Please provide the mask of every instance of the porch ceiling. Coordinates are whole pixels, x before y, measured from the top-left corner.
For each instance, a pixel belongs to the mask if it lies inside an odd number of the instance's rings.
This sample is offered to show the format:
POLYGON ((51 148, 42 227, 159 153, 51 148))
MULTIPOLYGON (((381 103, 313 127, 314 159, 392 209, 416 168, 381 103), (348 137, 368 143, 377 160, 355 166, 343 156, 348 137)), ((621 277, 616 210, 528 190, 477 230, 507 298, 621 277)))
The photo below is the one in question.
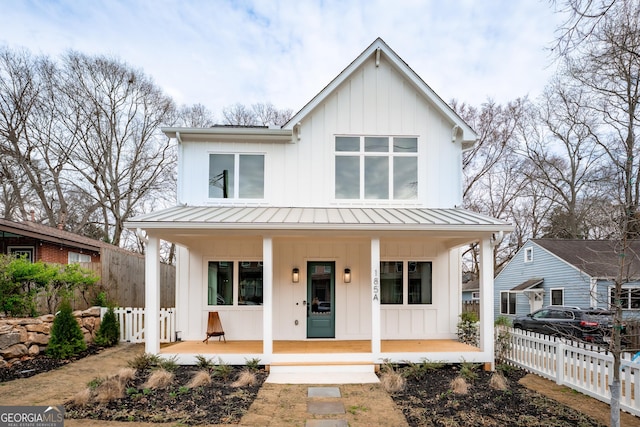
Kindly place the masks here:
POLYGON ((134 229, 140 228, 163 239, 179 242, 183 236, 228 234, 253 235, 260 234, 283 235, 305 235, 321 232, 333 231, 338 235, 369 235, 373 232, 380 235, 391 234, 399 237, 403 233, 414 236, 417 232, 433 237, 440 237, 461 244, 488 233, 507 232, 512 230, 513 226, 495 218, 456 208, 445 209, 411 208, 303 208, 281 207, 237 207, 178 206, 133 218, 125 224, 127 228, 134 229))

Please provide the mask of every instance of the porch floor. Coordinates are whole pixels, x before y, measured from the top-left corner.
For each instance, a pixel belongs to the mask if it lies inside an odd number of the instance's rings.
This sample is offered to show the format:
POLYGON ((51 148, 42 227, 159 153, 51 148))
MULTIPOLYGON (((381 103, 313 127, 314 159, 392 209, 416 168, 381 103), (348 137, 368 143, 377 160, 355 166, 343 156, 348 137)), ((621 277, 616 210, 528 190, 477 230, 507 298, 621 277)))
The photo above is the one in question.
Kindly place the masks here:
MULTIPOLYGON (((261 354, 263 350, 263 341, 219 341, 214 338, 207 344, 200 341, 184 341, 165 344, 161 345, 160 354, 261 354)), ((314 353, 318 354, 341 353, 371 353, 371 340, 344 340, 338 341, 316 340, 309 340, 305 341, 273 341, 273 354, 285 354, 314 353)), ((481 349, 453 340, 381 340, 381 353, 461 352, 479 352, 481 349)))

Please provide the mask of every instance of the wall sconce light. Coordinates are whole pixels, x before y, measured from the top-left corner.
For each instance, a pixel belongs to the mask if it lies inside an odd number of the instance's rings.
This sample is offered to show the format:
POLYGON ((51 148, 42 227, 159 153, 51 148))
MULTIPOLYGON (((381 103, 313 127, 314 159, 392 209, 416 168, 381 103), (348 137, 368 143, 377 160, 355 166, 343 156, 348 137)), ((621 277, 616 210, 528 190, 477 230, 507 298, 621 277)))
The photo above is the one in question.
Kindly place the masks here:
POLYGON ((292 273, 292 282, 294 283, 298 283, 299 281, 299 268, 295 267, 297 268, 293 268, 292 273))
POLYGON ((350 268, 345 268, 344 271, 344 283, 350 283, 351 281, 351 272, 350 268))

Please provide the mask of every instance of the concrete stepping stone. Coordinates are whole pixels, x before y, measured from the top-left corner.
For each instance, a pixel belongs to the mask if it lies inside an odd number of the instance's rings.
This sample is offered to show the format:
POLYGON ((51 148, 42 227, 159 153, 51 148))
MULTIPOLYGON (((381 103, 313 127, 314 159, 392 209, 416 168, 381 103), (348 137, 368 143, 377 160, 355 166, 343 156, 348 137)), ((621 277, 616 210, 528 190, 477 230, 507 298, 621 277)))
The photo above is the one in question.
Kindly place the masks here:
POLYGON ((307 420, 304 427, 348 427, 348 424, 346 420, 321 420, 307 420))
POLYGON ((307 404, 307 412, 313 414, 320 415, 341 414, 345 414, 345 408, 343 403, 339 401, 309 401, 307 404))
POLYGON ((340 398, 341 394, 338 387, 308 387, 308 397, 311 398, 315 397, 324 398, 340 398))

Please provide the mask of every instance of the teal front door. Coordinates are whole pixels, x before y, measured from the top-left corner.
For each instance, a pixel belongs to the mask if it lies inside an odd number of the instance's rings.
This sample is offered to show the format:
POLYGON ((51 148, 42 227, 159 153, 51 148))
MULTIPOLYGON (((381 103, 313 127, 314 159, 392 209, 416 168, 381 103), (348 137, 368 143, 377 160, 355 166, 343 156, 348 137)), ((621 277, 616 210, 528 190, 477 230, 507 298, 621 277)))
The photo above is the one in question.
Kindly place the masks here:
POLYGON ((335 262, 308 262, 307 269, 307 338, 335 338, 335 296, 334 292, 335 286, 335 262))

